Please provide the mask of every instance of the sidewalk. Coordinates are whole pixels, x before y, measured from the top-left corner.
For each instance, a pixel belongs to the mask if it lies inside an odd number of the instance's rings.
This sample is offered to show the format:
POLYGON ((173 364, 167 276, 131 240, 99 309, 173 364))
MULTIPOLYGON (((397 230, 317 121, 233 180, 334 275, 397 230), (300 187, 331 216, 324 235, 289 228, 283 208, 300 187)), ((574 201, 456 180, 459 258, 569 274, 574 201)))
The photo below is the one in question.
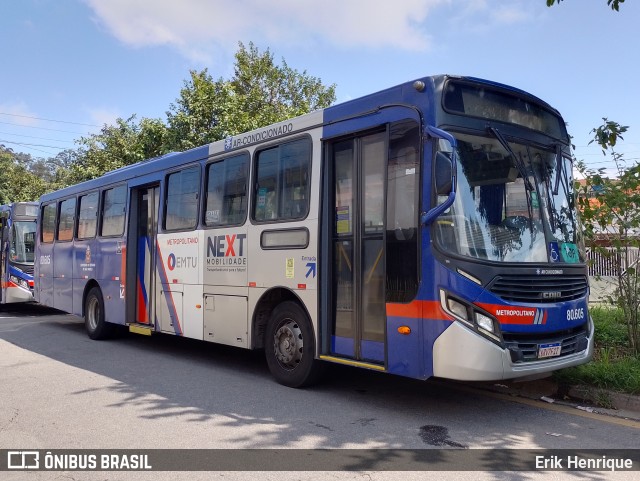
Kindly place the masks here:
POLYGON ((599 413, 622 418, 640 421, 640 396, 612 391, 588 386, 562 386, 551 377, 539 380, 529 381, 507 381, 472 383, 474 387, 491 391, 538 400, 542 402, 553 403, 574 407, 583 411, 599 413))

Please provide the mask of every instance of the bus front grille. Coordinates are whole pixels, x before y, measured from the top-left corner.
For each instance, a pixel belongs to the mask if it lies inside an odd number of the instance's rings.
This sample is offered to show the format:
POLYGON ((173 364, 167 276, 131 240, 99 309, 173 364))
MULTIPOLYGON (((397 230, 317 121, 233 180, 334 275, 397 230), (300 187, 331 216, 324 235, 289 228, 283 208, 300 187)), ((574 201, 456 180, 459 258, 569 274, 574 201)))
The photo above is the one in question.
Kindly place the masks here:
POLYGON ((539 348, 542 345, 559 343, 561 346, 561 354, 555 358, 574 354, 585 350, 588 345, 588 332, 585 325, 573 329, 552 333, 548 333, 543 335, 537 334, 503 333, 503 337, 505 346, 510 352, 511 358, 514 363, 537 361, 539 348))
POLYGON ((32 264, 23 264, 13 263, 13 266, 18 269, 27 274, 32 275, 34 274, 34 265, 32 264))
POLYGON ((489 291, 506 301, 545 303, 550 303, 574 300, 586 296, 588 285, 586 276, 578 275, 536 276, 498 276, 489 286, 489 291))

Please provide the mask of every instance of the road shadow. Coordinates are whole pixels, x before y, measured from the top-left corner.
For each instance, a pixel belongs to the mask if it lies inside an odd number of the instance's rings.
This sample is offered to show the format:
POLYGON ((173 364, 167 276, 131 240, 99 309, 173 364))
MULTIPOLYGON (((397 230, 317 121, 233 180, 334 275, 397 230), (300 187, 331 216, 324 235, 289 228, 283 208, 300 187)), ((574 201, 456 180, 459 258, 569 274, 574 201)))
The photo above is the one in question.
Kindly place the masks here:
MULTIPOLYGON (((92 341, 87 336, 81 319, 36 305, 0 311, 0 338, 19 347, 68 365, 112 379, 105 389, 119 394, 118 401, 104 407, 115 410, 133 402, 142 407, 140 417, 151 419, 179 416, 191 423, 209 423, 228 427, 269 426, 256 436, 255 431, 239 429, 234 444, 253 448, 296 447, 312 437, 317 447, 327 448, 432 449, 503 448, 534 447, 561 449, 602 448, 600 439, 592 434, 595 429, 613 432, 624 428, 609 426, 596 420, 577 418, 521 404, 500 400, 458 389, 456 384, 439 380, 419 381, 344 366, 330 365, 321 384, 307 389, 291 389, 275 383, 270 376, 262 353, 166 335, 140 336, 127 333, 109 341, 92 341), (564 433, 562 439, 549 435, 549 431, 564 433)), ((357 469, 373 469, 384 460, 373 451, 370 456, 353 461, 357 469)), ((481 470, 503 470, 505 461, 498 456, 486 455, 481 470)))

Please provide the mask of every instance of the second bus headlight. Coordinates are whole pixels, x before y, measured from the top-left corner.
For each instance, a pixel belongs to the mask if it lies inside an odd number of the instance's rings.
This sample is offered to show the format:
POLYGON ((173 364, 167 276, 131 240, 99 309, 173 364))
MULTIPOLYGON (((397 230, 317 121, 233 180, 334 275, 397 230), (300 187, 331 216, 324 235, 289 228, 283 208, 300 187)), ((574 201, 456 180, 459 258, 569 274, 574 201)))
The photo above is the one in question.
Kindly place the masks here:
POLYGON ((495 327, 493 319, 477 311, 474 312, 475 319, 475 323, 481 328, 491 333, 495 334, 495 327))
POLYGON ((24 280, 17 277, 18 276, 10 275, 10 280, 15 284, 25 289, 29 289, 28 283, 24 280))
POLYGON ((441 304, 448 313, 456 319, 464 322, 472 327, 480 334, 488 338, 497 343, 501 343, 500 330, 497 321, 487 313, 482 311, 476 306, 456 298, 450 297, 446 291, 442 290, 440 292, 441 304))

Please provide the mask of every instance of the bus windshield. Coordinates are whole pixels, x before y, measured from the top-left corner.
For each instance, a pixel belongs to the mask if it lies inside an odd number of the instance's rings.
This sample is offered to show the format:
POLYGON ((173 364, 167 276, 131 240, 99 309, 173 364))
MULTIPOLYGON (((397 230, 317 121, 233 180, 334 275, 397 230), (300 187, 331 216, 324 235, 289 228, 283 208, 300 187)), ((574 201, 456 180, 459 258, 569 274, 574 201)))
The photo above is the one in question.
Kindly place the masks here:
POLYGON ((9 258, 11 262, 23 264, 34 264, 34 259, 35 239, 36 225, 36 221, 18 221, 13 223, 12 235, 9 258))
POLYGON ((494 129, 485 136, 456 134, 458 166, 456 198, 454 204, 435 222, 436 238, 441 248, 452 253, 487 261, 543 263, 552 262, 577 263, 585 261, 585 250, 575 208, 571 163, 555 145, 547 149, 523 143, 508 142, 494 129))

